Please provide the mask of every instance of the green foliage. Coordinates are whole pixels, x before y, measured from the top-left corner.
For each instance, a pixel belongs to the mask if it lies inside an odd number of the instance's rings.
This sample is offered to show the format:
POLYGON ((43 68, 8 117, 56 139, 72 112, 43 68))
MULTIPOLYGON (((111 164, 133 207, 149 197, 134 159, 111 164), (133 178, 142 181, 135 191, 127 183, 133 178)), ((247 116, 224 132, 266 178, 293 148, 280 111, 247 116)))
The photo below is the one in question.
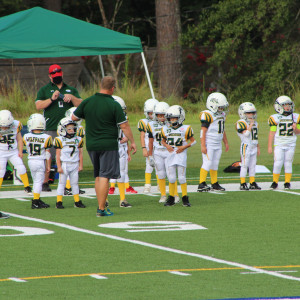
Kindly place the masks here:
POLYGON ((190 47, 202 45, 213 48, 213 55, 207 59, 208 68, 207 75, 213 74, 215 83, 218 89, 226 93, 232 101, 240 101, 242 95, 244 101, 262 101, 266 102, 273 101, 280 94, 286 93, 293 97, 295 84, 299 83, 299 67, 300 63, 299 54, 299 20, 298 16, 299 4, 296 0, 284 0, 280 1, 264 0, 225 0, 213 5, 211 9, 200 13, 198 25, 190 26, 182 41, 190 47))

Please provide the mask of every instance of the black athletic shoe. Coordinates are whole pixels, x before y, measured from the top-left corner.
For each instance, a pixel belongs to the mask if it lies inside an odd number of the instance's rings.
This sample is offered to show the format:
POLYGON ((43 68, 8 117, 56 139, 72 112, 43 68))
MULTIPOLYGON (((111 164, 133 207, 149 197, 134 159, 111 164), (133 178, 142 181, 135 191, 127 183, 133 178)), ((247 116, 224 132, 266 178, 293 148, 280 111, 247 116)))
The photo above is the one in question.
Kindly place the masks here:
POLYGON ((175 205, 175 198, 176 197, 172 196, 169 195, 167 200, 164 204, 164 206, 171 206, 175 205))
POLYGON ((106 201, 105 206, 106 208, 109 207, 109 203, 110 202, 106 201))
POLYGON ((73 195, 71 187, 70 189, 66 188, 64 190, 64 195, 68 196, 73 195))
POLYGON ((243 183, 241 184, 240 185, 240 190, 249 190, 248 185, 247 187, 247 183, 243 183))
POLYGON ((45 203, 40 199, 38 200, 41 207, 44 208, 48 208, 51 206, 45 203))
POLYGON ((0 213, 0 219, 6 219, 10 217, 10 216, 1 212, 0 213))
POLYGON ((86 207, 82 202, 80 199, 78 202, 74 202, 74 207, 81 208, 85 208, 86 207))
POLYGON ((79 194, 84 194, 87 193, 83 190, 79 189, 79 194))
POLYGON ((278 187, 278 183, 274 182, 273 182, 270 187, 271 191, 273 189, 274 190, 278 187))
POLYGON ((224 189, 222 186, 221 187, 217 181, 216 183, 212 184, 211 189, 211 190, 224 191, 225 191, 225 187, 224 189))
POLYGON ((258 186, 256 182, 252 182, 254 183, 250 183, 249 189, 252 190, 261 190, 261 187, 258 186))
POLYGON ((25 193, 27 193, 29 195, 33 195, 32 192, 32 190, 30 186, 28 186, 24 188, 25 193))
POLYGON ((206 192, 210 190, 210 187, 205 183, 207 182, 203 182, 199 184, 198 187, 197 192, 206 192))
POLYGON ((42 207, 42 206, 39 201, 40 200, 32 200, 32 203, 31 208, 34 209, 41 209, 42 207))
POLYGON ((47 192, 51 192, 52 191, 50 187, 48 181, 47 183, 43 183, 42 187, 42 191, 47 192))
POLYGON ((284 188, 285 190, 289 190, 291 188, 291 184, 289 182, 285 182, 284 184, 284 188))
POLYGON ((187 196, 183 196, 182 199, 183 206, 187 207, 191 207, 191 204, 189 202, 189 197, 187 196))
POLYGON ((120 207, 129 208, 133 206, 129 205, 131 204, 127 202, 127 200, 124 200, 120 202, 120 207))
POLYGON ((60 201, 56 203, 56 208, 59 209, 64 209, 64 207, 62 201, 60 201))

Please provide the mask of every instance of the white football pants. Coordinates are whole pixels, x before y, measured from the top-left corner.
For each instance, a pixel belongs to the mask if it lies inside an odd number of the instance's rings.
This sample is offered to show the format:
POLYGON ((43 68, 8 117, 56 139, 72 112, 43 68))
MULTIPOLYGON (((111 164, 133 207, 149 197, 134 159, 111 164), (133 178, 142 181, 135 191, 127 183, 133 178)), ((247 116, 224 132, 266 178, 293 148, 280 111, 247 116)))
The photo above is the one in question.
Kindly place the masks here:
POLYGON ((7 162, 8 161, 13 165, 19 175, 22 175, 26 173, 26 168, 22 160, 18 155, 18 151, 16 148, 15 150, 7 151, 0 151, 0 178, 3 178, 6 172, 6 168, 7 162))
POLYGON ((292 166, 294 155, 295 150, 295 146, 275 146, 274 149, 274 160, 273 173, 276 174, 280 174, 282 166, 284 165, 285 173, 292 173, 292 166))
POLYGON ((28 160, 28 165, 30 169, 31 174, 33 181, 33 193, 37 193, 40 194, 42 190, 42 185, 44 181, 45 175, 45 160, 31 159, 28 160))
POLYGON ((248 169, 249 167, 249 177, 255 177, 255 171, 257 159, 257 146, 252 146, 242 143, 240 149, 241 160, 241 164, 240 177, 245 178, 247 174, 248 169))
POLYGON ((64 172, 59 174, 59 181, 57 189, 57 195, 64 195, 64 190, 68 176, 69 176, 71 186, 73 195, 75 195, 79 194, 78 178, 79 178, 78 172, 79 166, 79 162, 62 162, 62 167, 63 171, 64 172))

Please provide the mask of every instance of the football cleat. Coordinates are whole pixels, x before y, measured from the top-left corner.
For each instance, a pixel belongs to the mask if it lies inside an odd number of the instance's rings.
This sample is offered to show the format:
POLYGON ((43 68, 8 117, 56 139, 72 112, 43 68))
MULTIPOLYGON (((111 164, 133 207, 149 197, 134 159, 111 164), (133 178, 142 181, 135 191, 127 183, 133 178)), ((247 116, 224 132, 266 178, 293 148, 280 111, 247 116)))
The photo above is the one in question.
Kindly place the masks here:
POLYGON ((165 203, 167 199, 167 196, 166 195, 162 195, 159 201, 159 203, 165 203))
POLYGON ((59 209, 64 209, 64 207, 62 201, 60 201, 56 203, 56 208, 59 209))
POLYGON ((254 183, 250 183, 249 189, 252 190, 261 190, 261 187, 258 186, 256 182, 252 182, 254 183))
POLYGON ((24 188, 25 193, 27 193, 29 195, 33 195, 32 192, 32 190, 30 186, 28 186, 24 188))
POLYGON ((87 207, 83 204, 81 200, 77 201, 79 202, 74 202, 74 207, 77 208, 83 208, 87 207))
POLYGON ((45 203, 40 199, 38 201, 41 207, 44 208, 48 208, 51 206, 45 203))
POLYGON ((151 185, 149 184, 145 184, 143 192, 145 194, 151 193, 151 185))
POLYGON ((207 182, 203 182, 199 184, 198 187, 197 192, 206 192, 210 190, 210 187, 205 183, 207 182))
POLYGON ((79 189, 79 194, 84 194, 87 193, 83 190, 79 189))
POLYGON ((106 200, 105 205, 106 208, 109 207, 109 202, 107 201, 106 200))
POLYGON ((284 184, 284 188, 285 190, 289 190, 291 188, 291 184, 289 182, 285 182, 284 184))
POLYGON ((0 213, 0 219, 6 219, 10 217, 10 216, 1 212, 0 213))
POLYGON ((180 202, 180 197, 177 195, 174 196, 175 200, 175 204, 180 202))
POLYGON ((240 186, 240 190, 249 190, 248 185, 247 187, 247 183, 241 183, 240 186))
POLYGON ((66 188, 64 190, 64 195, 68 196, 73 195, 71 187, 70 189, 66 188))
POLYGON ((98 207, 97 210, 96 216, 99 217, 112 216, 115 214, 109 210, 110 209, 100 210, 98 207))
POLYGON ((220 186, 218 182, 215 182, 215 183, 211 185, 211 190, 221 191, 225 191, 225 188, 221 187, 223 186, 220 186))
POLYGON ((51 192, 51 189, 48 182, 47 183, 43 183, 42 186, 42 191, 47 192, 51 192))
POLYGON ((130 187, 126 189, 126 193, 138 194, 136 193, 138 193, 133 187, 129 186, 130 187))
POLYGON ((32 203, 31 208, 34 209, 41 209, 42 207, 40 203, 39 204, 39 200, 32 200, 32 203))
POLYGON ((133 207, 125 200, 124 200, 120 202, 120 207, 128 208, 133 207))
POLYGON ((270 187, 271 190, 275 190, 278 186, 278 183, 274 182, 273 182, 270 187))
POLYGON ((108 194, 114 194, 115 190, 115 187, 110 187, 109 190, 108 194))
POLYGON ((191 207, 191 204, 189 202, 189 197, 187 196, 183 196, 182 199, 183 206, 187 207, 191 207))
POLYGON ((164 206, 171 206, 175 205, 175 197, 169 195, 168 199, 167 200, 164 204, 164 206))

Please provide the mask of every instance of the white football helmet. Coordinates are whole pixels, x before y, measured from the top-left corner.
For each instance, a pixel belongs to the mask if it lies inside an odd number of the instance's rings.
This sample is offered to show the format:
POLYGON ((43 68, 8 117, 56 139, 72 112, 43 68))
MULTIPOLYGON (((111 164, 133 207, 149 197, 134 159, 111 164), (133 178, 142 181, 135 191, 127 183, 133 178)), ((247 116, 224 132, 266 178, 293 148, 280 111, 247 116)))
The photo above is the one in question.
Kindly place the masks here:
POLYGON ((10 129, 13 124, 14 120, 14 119, 10 111, 8 110, 1 110, 0 113, 0 133, 3 134, 7 133, 10 129), (2 127, 7 127, 7 129, 2 129, 2 127))
POLYGON ((65 117, 66 118, 61 119, 59 123, 58 122, 57 133, 60 137, 61 136, 69 138, 71 138, 75 136, 77 131, 77 123, 69 118, 65 117), (67 126, 71 124, 75 125, 74 126, 74 133, 72 134, 68 134, 67 131, 67 126))
POLYGON ((149 98, 151 99, 146 100, 144 104, 144 113, 147 119, 150 119, 148 113, 153 113, 153 112, 155 105, 159 103, 159 101, 153 98, 149 98))
POLYGON ((30 132, 34 130, 40 130, 44 131, 46 127, 46 122, 44 116, 40 114, 36 113, 30 116, 27 122, 28 131, 30 132))
MULTIPOLYGON (((65 112, 65 117, 69 118, 70 120, 71 118, 71 117, 74 112, 77 108, 78 107, 73 107, 69 109, 65 112)), ((81 126, 82 119, 81 119, 77 121, 76 122, 79 128, 80 124, 81 126)))
POLYGON ((228 106, 229 106, 228 102, 226 98, 222 93, 216 92, 211 94, 210 94, 207 99, 206 106, 209 110, 216 114, 221 114, 222 112, 227 113, 228 111, 228 106))
POLYGON ((154 120, 160 123, 164 123, 164 120, 158 118, 157 115, 160 114, 166 115, 167 111, 169 107, 169 105, 165 102, 162 101, 158 103, 155 106, 153 111, 154 115, 153 120, 154 120))
POLYGON ((170 126, 176 127, 176 126, 180 125, 184 122, 185 118, 185 112, 183 108, 181 106, 177 105, 172 105, 174 106, 169 107, 166 114, 166 118, 170 126), (178 118, 177 121, 173 122, 171 122, 170 118, 178 118))
POLYGON ((294 103, 291 99, 290 97, 284 95, 279 97, 275 100, 275 102, 274 107, 276 112, 282 115, 290 115, 294 110, 294 103), (289 105, 289 107, 283 107, 287 105, 289 105))
POLYGON ((256 109, 254 104, 250 102, 244 102, 239 106, 238 113, 241 119, 243 119, 249 121, 250 119, 251 118, 247 118, 246 113, 254 113, 253 118, 255 120, 257 118, 256 109))
POLYGON ((113 95, 112 98, 113 96, 114 100, 120 104, 123 110, 126 110, 127 109, 126 105, 124 101, 121 97, 113 95))

